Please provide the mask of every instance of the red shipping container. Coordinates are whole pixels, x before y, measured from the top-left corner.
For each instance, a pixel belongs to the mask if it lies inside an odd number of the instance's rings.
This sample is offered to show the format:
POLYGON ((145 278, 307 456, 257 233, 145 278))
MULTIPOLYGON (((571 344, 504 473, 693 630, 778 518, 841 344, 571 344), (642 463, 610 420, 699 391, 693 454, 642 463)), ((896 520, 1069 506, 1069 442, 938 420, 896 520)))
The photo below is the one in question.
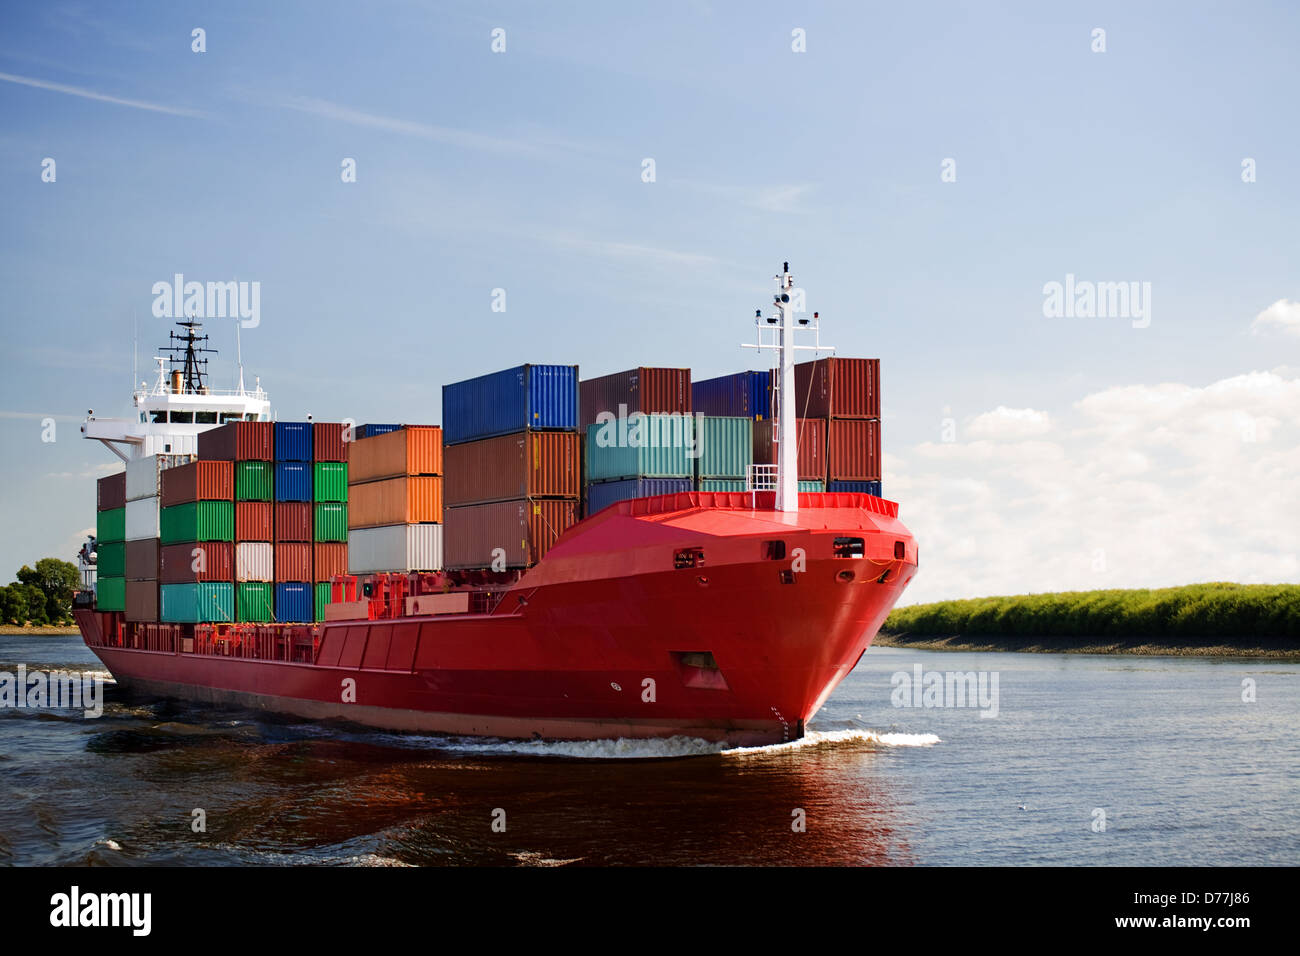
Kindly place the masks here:
POLYGON ((621 405, 626 405, 626 414, 664 412, 689 413, 691 409, 691 369, 649 367, 640 367, 580 382, 580 427, 596 422, 598 413, 606 411, 618 416, 621 405))
POLYGON ((125 479, 125 471, 98 479, 97 484, 97 511, 107 511, 125 507, 126 500, 125 479))
POLYGON ((157 580, 128 580, 125 584, 125 620, 129 622, 157 622, 159 617, 159 588, 157 580))
POLYGON ((274 547, 274 573, 276 582, 312 582, 312 546, 308 543, 289 542, 291 543, 276 543, 274 547))
MULTIPOLYGON (((827 470, 826 443, 826 423, 824 419, 807 418, 796 420, 799 480, 826 480, 827 470)), ((771 420, 753 422, 754 464, 777 464, 777 445, 771 440, 776 423, 771 420)))
POLYGON ((860 481, 881 480, 881 445, 880 422, 876 420, 832 420, 829 427, 828 480, 860 481))
POLYGON ((532 497, 579 497, 581 493, 580 445, 578 432, 530 431, 449 446, 445 450, 444 504, 450 506, 532 497))
POLYGON ((347 461, 347 444, 344 440, 344 434, 349 426, 339 423, 318 423, 313 424, 313 461, 343 462, 347 461))
POLYGON ((234 545, 229 542, 202 542, 198 543, 184 543, 161 546, 159 552, 159 582, 166 584, 171 584, 214 581, 234 581, 234 545))
POLYGON ((253 501, 235 502, 235 524, 234 529, 235 541, 268 542, 273 541, 273 514, 271 502, 253 501))
POLYGON ((880 417, 880 359, 859 359, 834 357, 795 365, 795 393, 799 417, 818 418, 846 418, 867 419, 880 417))
POLYGON ((233 461, 254 460, 273 461, 273 435, 271 422, 255 422, 239 421, 202 432, 198 435, 198 454, 200 459, 233 461))
POLYGON ((347 575, 348 551, 346 543, 331 543, 322 542, 314 544, 313 557, 313 582, 326 582, 331 580, 335 575, 347 575))
POLYGON ((154 538, 127 541, 125 548, 125 575, 128 580, 136 580, 157 579, 159 567, 159 539, 154 538))
POLYGON ((234 496, 234 467, 232 462, 223 460, 201 460, 164 470, 161 474, 161 506, 166 507, 202 500, 232 500, 234 496))
POLYGON ((507 567, 528 567, 540 561, 562 533, 578 521, 578 501, 570 499, 524 499, 466 506, 446 509, 444 529, 444 567, 451 569, 491 568, 494 548, 504 549, 507 567))
POLYGON ((313 504, 305 502, 276 502, 274 508, 274 541, 311 542, 313 535, 313 504))

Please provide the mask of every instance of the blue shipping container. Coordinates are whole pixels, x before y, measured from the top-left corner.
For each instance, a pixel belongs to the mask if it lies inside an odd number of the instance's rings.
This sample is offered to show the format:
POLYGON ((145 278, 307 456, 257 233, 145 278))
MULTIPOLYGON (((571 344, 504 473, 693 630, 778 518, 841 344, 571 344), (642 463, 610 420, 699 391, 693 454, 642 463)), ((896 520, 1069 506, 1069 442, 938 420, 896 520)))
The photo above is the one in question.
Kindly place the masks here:
POLYGON ((280 583, 276 585, 275 604, 275 617, 277 622, 305 623, 314 621, 314 585, 310 583, 280 583))
POLYGON ((454 444, 519 432, 525 429, 576 430, 578 417, 578 367, 566 365, 524 365, 518 367, 443 386, 443 436, 445 444, 454 444))
POLYGON ((313 427, 311 422, 274 422, 274 458, 278 461, 313 461, 313 427))
POLYGON ((276 501, 287 502, 311 502, 313 489, 313 465, 309 462, 288 461, 275 463, 274 493, 276 501))
POLYGON ((367 423, 359 427, 356 431, 357 438, 365 438, 400 430, 403 426, 399 424, 375 424, 367 423))
POLYGON ((752 419, 771 419, 770 371, 748 371, 692 383, 692 411, 706 416, 745 417, 752 419))
POLYGON ((881 497, 881 480, 869 480, 867 481, 830 481, 827 490, 832 493, 837 492, 863 493, 881 497))
POLYGON ((641 478, 616 481, 594 483, 587 485, 587 501, 586 514, 590 516, 616 502, 629 499, 657 495, 693 491, 693 480, 688 478, 641 478))

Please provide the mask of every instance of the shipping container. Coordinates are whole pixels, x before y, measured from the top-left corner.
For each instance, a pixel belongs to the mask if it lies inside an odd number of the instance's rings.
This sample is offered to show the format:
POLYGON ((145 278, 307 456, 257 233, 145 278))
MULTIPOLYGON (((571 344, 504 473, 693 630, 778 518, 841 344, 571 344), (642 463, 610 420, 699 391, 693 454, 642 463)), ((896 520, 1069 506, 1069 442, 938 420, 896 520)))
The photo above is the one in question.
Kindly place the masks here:
POLYGON ((365 438, 349 443, 348 454, 348 481, 355 483, 407 475, 443 475, 443 442, 442 429, 437 426, 407 426, 399 430, 365 438))
POLYGON ((97 511, 96 516, 96 535, 97 543, 119 541, 125 540, 125 506, 106 511, 97 511))
POLYGON ((524 365, 444 386, 442 406, 444 441, 447 445, 521 431, 525 429, 577 430, 578 420, 578 367, 566 365, 524 365))
POLYGON ((310 622, 314 620, 314 584, 309 582, 294 582, 292 583, 276 583, 275 588, 275 616, 277 622, 310 622))
POLYGON ((277 502, 274 507, 274 538, 275 542, 286 541, 311 541, 313 537, 313 505, 309 503, 289 502, 277 502))
POLYGON ((347 462, 348 432, 350 426, 344 423, 318 422, 313 424, 312 448, 313 460, 319 462, 347 462))
POLYGON ((165 455, 159 454, 133 459, 126 464, 125 494, 128 501, 157 496, 161 489, 161 473, 167 469, 194 460, 190 455, 165 455))
POLYGON ((187 623, 214 622, 232 622, 234 618, 234 584, 230 582, 203 582, 201 583, 165 584, 160 585, 160 620, 164 622, 187 623))
POLYGON ((831 492, 858 493, 869 494, 878 497, 882 496, 881 480, 873 481, 829 481, 827 490, 831 492))
POLYGON ((126 476, 124 471, 100 478, 97 482, 97 510, 106 511, 124 508, 126 501, 126 476))
POLYGON ((360 574, 391 571, 436 571, 443 567, 444 527, 437 524, 400 524, 391 526, 349 530, 347 546, 347 574, 360 574))
POLYGON ((348 573, 348 544, 343 542, 318 542, 314 544, 312 558, 313 581, 329 581, 334 575, 343 575, 348 573))
POLYGON ((581 425, 586 426, 596 422, 602 413, 623 417, 637 412, 648 413, 671 413, 688 414, 692 412, 692 390, 690 369, 678 368, 640 367, 583 381, 580 385, 581 425))
POLYGON ((359 426, 356 430, 356 438, 364 438, 396 431, 404 427, 400 424, 373 424, 370 423, 359 426))
POLYGON ((770 419, 772 415, 770 385, 771 373, 767 371, 747 371, 705 380, 692 382, 692 413, 710 416, 738 416, 756 420, 770 419))
POLYGON ((241 582, 236 585, 236 613, 238 622, 261 623, 270 623, 275 621, 274 606, 274 584, 269 582, 241 582))
MULTIPOLYGON (((826 480, 826 420, 807 418, 796 420, 797 463, 800 480, 826 480)), ((776 423, 770 420, 754 423, 754 464, 776 464, 778 444, 772 440, 776 423)))
POLYGON ((879 418, 881 405, 879 375, 880 367, 879 359, 860 359, 834 357, 798 364, 795 368, 795 395, 800 418, 879 418))
POLYGON ((331 586, 329 582, 323 582, 315 584, 314 595, 314 601, 315 621, 323 621, 325 616, 325 606, 331 603, 331 586))
POLYGON ((96 596, 96 610, 101 611, 125 611, 125 586, 126 582, 124 577, 97 576, 95 592, 96 596))
POLYGON ((272 422, 261 422, 239 421, 201 432, 198 437, 198 455, 199 459, 233 461, 256 460, 273 461, 272 434, 272 422))
POLYGON ((698 481, 698 490, 705 492, 743 492, 749 489, 747 479, 713 479, 703 478, 698 481))
POLYGON ((235 476, 234 496, 236 501, 251 501, 268 502, 273 499, 274 487, 274 463, 262 461, 241 461, 234 464, 235 476))
POLYGON ((696 474, 701 478, 746 478, 753 463, 753 420, 741 417, 697 416, 694 420, 698 435, 698 456, 695 460, 696 474))
MULTIPOLYGON (((348 528, 360 528, 409 523, 439 522, 443 521, 442 477, 410 476, 350 485, 347 515, 348 528)), ((317 540, 324 540, 317 534, 317 540)))
MULTIPOLYGON (((349 505, 340 503, 318 503, 314 507, 313 539, 319 542, 346 542, 349 528, 349 505)), ((428 479, 438 481, 442 479, 428 479)))
POLYGON ((159 516, 160 502, 157 496, 128 500, 125 509, 124 533, 127 541, 158 538, 160 534, 160 520, 159 516))
POLYGON ((124 600, 125 620, 131 622, 155 622, 159 620, 159 585, 157 580, 129 580, 125 581, 124 600))
POLYGON ((125 575, 128 580, 140 580, 151 579, 156 581, 158 575, 160 546, 156 537, 147 539, 127 540, 125 548, 125 575))
POLYGON ((504 551, 506 567, 528 567, 542 559, 562 533, 578 521, 578 502, 570 499, 523 499, 523 500, 464 506, 447 510, 444 534, 444 563, 448 569, 492 568, 496 549, 504 551))
POLYGON ((348 464, 344 462, 316 462, 313 467, 313 496, 315 502, 346 502, 348 498, 348 464))
POLYGON ((160 547, 158 579, 162 584, 173 584, 196 582, 231 581, 234 577, 234 545, 229 542, 186 542, 177 544, 165 544, 160 547))
POLYGON ((313 467, 312 463, 292 461, 284 462, 276 461, 275 466, 275 501, 280 502, 312 502, 312 473, 313 467))
POLYGON ((310 422, 278 422, 273 422, 273 453, 276 461, 289 461, 308 462, 313 461, 313 428, 310 422))
POLYGON ((590 516, 618 501, 642 497, 688 492, 693 489, 693 481, 689 478, 640 478, 587 484, 586 491, 586 515, 590 516))
POLYGON ((530 431, 449 446, 446 451, 446 474, 444 478, 445 504, 451 506, 532 497, 579 497, 581 493, 580 436, 575 432, 530 431))
POLYGON ((114 577, 126 577, 126 571, 126 542, 96 542, 96 571, 98 575, 114 577))
POLYGON ((832 420, 829 424, 828 480, 839 481, 843 480, 860 481, 880 480, 881 475, 880 467, 881 441, 880 422, 876 420, 832 420))
POLYGON ((273 527, 274 506, 271 502, 257 501, 235 502, 235 541, 268 542, 274 540, 273 527))
POLYGON ((690 415, 657 414, 641 414, 613 423, 588 425, 585 448, 587 482, 640 477, 695 477, 695 447, 694 420, 690 415))
POLYGON ((802 480, 798 482, 798 491, 802 493, 824 493, 826 489, 824 481, 802 480))
POLYGON ((253 541, 235 542, 235 580, 240 583, 251 582, 271 582, 275 580, 275 546, 269 542, 253 541))
POLYGON ((208 461, 200 460, 164 470, 161 475, 161 503, 164 508, 191 502, 234 500, 234 468, 232 462, 214 460, 208 461))
POLYGON ((234 502, 212 500, 186 503, 160 509, 160 538, 163 545, 185 542, 233 541, 234 526, 234 502))
POLYGON ((279 582, 308 582, 314 580, 312 572, 312 544, 300 542, 282 542, 274 545, 274 581, 279 582))

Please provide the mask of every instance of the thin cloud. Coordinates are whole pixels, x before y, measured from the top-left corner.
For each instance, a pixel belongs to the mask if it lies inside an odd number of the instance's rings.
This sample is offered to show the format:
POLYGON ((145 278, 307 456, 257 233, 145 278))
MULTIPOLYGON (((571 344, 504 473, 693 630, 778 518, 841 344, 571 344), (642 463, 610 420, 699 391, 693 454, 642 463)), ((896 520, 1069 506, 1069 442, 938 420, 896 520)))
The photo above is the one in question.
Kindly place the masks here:
POLYGON ((1258 314, 1252 324, 1252 331, 1256 334, 1266 331, 1275 330, 1292 335, 1300 336, 1300 302, 1280 299, 1258 314))
POLYGON ((191 109, 119 97, 84 88, 18 75, 0 72, 0 80, 12 83, 132 108, 172 115, 200 118, 206 114, 191 109))

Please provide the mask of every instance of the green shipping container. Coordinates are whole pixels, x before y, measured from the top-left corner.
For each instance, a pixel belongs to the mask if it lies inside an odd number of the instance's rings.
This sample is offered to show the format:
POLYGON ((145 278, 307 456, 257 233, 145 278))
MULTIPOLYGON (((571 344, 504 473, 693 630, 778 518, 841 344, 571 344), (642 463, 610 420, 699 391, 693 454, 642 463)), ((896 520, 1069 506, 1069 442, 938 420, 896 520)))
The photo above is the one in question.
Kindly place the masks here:
POLYGON ((696 419, 696 425, 699 432, 699 457, 695 459, 698 477, 703 478, 746 478, 753 463, 753 421, 744 417, 725 417, 701 416, 696 419))
POLYGON ((236 619, 240 622, 269 623, 274 621, 273 605, 274 601, 274 584, 267 582, 241 582, 236 585, 236 619))
POLYGON ((264 461, 240 461, 235 463, 235 501, 270 501, 273 497, 274 467, 272 462, 264 461))
POLYGON ((234 502, 209 500, 193 502, 162 508, 160 515, 161 544, 166 544, 212 541, 234 541, 234 502))
POLYGON ((348 465, 343 462, 316 462, 314 466, 314 501, 319 502, 345 503, 348 499, 348 465))
POLYGON ((698 484, 700 491, 711 492, 746 492, 746 479, 701 479, 698 484))
POLYGON ((98 542, 96 547, 97 553, 96 567, 99 576, 118 577, 125 577, 125 542, 98 542))
POLYGON ((607 425, 592 424, 588 426, 585 446, 586 458, 586 480, 590 482, 642 477, 694 478, 696 458, 692 457, 694 439, 694 418, 682 415, 657 413, 644 414, 607 425))
POLYGON ((229 582, 202 582, 179 584, 163 584, 160 588, 160 618, 162 622, 177 623, 228 622, 234 621, 234 584, 229 582))
POLYGON ((327 604, 331 603, 331 584, 327 582, 316 583, 314 595, 315 601, 315 615, 314 620, 319 622, 324 620, 324 609, 327 604))
POLYGON ((820 493, 825 491, 825 482, 818 480, 803 480, 798 482, 798 492, 820 493))
POLYGON ((125 540, 125 507, 104 511, 97 512, 96 525, 96 533, 97 543, 108 542, 121 542, 125 540))
POLYGON ((342 503, 319 503, 314 506, 314 541, 319 542, 347 542, 347 505, 342 503))
POLYGON ((98 576, 96 584, 96 609, 100 611, 125 611, 125 578, 120 576, 98 576))

